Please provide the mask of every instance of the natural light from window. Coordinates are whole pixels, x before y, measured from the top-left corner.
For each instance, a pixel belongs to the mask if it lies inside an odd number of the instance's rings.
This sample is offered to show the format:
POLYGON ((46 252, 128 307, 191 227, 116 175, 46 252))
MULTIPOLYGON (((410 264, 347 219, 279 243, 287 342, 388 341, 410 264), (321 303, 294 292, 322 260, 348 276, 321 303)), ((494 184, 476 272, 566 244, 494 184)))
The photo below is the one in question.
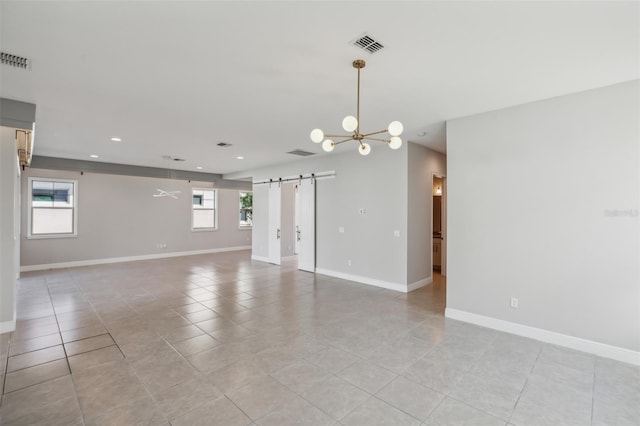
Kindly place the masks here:
POLYGON ((39 178, 29 178, 29 186, 31 195, 29 199, 29 237, 60 237, 77 235, 76 226, 76 191, 77 181, 43 179, 39 178))
POLYGON ((250 228, 252 225, 252 192, 240 192, 239 195, 240 209, 240 213, 239 224, 240 228, 250 228))
POLYGON ((216 190, 210 189, 192 189, 192 230, 212 230, 216 228, 216 190))

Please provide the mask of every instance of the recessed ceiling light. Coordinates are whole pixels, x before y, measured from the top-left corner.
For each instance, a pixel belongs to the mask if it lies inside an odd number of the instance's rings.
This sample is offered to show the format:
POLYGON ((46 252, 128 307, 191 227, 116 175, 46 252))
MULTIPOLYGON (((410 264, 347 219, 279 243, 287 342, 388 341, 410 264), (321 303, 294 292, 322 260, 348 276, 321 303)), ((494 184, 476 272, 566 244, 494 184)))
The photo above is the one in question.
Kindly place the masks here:
POLYGON ((201 166, 197 166, 196 169, 201 170, 204 168, 201 166))
POLYGON ((243 160, 245 158, 242 156, 237 156, 236 158, 240 160, 243 160))
POLYGON ((93 158, 99 158, 99 156, 94 154, 91 154, 90 157, 93 158))
POLYGON ((116 142, 121 142, 122 140, 121 138, 117 137, 113 137, 112 136, 111 141, 116 142))

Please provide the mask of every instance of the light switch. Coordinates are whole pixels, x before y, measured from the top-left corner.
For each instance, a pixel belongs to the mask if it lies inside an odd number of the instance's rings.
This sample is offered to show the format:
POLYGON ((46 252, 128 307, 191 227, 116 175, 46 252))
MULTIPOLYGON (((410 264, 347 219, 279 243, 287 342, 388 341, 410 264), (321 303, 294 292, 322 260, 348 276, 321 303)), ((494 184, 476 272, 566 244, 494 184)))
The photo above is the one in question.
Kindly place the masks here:
POLYGON ((400 237, 400 231, 398 230, 394 230, 394 236, 396 237, 400 237))
POLYGON ((344 227, 339 227, 339 233, 343 233, 345 232, 344 227))
POLYGON ((367 211, 363 208, 360 208, 359 210, 359 214, 365 214, 366 212, 367 211))

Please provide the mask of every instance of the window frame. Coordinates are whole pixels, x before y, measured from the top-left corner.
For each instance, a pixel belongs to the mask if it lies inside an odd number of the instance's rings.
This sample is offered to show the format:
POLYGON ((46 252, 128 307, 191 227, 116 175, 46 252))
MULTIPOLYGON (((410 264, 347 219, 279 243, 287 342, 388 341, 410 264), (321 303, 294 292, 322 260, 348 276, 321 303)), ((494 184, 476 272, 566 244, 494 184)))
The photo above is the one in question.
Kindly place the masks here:
MULTIPOLYGON (((32 176, 28 178, 28 197, 27 232, 26 239, 47 239, 70 238, 77 238, 78 234, 78 180, 73 179, 53 178, 32 176), (33 209, 38 207, 33 206, 33 181, 39 181, 55 183, 71 183, 73 186, 73 205, 70 209, 72 210, 73 220, 72 219, 73 232, 69 233, 37 234, 33 234, 33 209)), ((61 209, 68 209, 70 208, 65 208, 57 207, 61 209)))
MULTIPOLYGON (((192 187, 191 190, 190 206, 191 222, 191 232, 209 232, 218 230, 218 193, 217 189, 213 188, 192 187), (194 197, 194 191, 209 191, 213 192, 213 208, 194 209, 193 199, 194 197), (202 227, 194 228, 194 210, 213 210, 213 227, 202 227)), ((201 199, 203 202, 204 198, 201 199)))
MULTIPOLYGON (((239 206, 238 221, 238 228, 241 230, 251 230, 252 228, 252 223, 249 225, 242 225, 241 220, 242 205, 241 202, 241 194, 246 193, 244 194, 249 193, 253 194, 253 190, 239 190, 238 193, 239 206)), ((253 211, 252 209, 253 205, 252 203, 251 212, 253 211)))

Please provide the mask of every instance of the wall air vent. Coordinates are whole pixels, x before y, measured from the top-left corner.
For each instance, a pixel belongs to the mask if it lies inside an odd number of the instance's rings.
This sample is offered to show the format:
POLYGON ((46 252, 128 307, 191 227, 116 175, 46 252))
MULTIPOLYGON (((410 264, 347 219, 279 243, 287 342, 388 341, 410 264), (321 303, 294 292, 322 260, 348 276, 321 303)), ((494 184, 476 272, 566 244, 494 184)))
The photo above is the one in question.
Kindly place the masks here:
POLYGON ((286 153, 289 154, 300 156, 306 156, 315 155, 315 153, 302 150, 298 149, 295 150, 293 150, 286 153))
POLYGON ((371 36, 365 33, 350 42, 350 43, 359 48, 371 54, 381 51, 385 46, 371 36))
POLYGON ((185 159, 177 158, 172 158, 172 161, 177 162, 182 162, 186 161, 185 159))
POLYGON ((14 55, 4 52, 0 52, 0 61, 3 65, 7 65, 18 68, 23 69, 29 69, 30 63, 27 58, 14 55))
POLYGON ((222 147, 229 147, 233 145, 228 143, 223 142, 219 142, 217 145, 217 146, 222 147))

